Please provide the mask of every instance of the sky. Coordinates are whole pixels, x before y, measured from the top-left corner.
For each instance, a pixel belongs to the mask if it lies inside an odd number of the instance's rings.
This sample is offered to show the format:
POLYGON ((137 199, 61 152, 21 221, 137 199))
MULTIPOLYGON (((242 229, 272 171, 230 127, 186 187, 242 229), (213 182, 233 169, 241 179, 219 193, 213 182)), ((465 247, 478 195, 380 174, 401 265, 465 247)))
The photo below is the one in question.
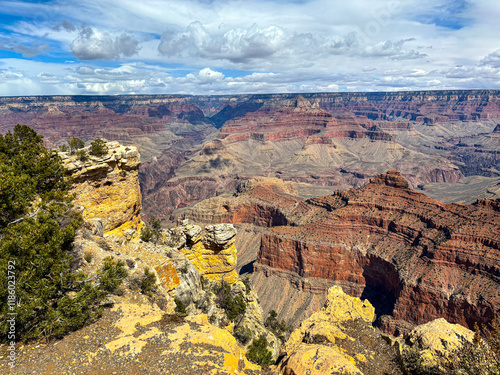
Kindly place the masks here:
POLYGON ((500 89, 500 2, 493 0, 167 0, 7 0, 0 0, 0 96, 54 95, 177 94, 211 95, 256 93, 376 91, 459 89, 500 89))

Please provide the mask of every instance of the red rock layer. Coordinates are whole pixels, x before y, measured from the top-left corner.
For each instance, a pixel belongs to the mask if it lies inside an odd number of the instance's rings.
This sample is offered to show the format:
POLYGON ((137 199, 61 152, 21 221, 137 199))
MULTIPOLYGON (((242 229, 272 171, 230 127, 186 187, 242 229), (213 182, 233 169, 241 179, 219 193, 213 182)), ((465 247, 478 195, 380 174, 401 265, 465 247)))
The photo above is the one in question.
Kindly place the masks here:
POLYGON ((294 138, 306 138, 321 133, 330 138, 358 138, 367 137, 374 140, 391 140, 390 135, 381 131, 377 126, 365 117, 358 118, 351 115, 346 115, 335 117, 327 111, 320 109, 318 105, 311 105, 309 101, 301 97, 297 97, 284 106, 269 105, 225 123, 218 137, 226 142, 239 142, 249 139, 260 141, 271 141, 288 140, 294 138))
POLYGON ((485 322, 493 311, 500 311, 500 215, 497 202, 485 200, 473 205, 444 204, 408 188, 408 182, 396 171, 390 171, 375 178, 362 188, 349 191, 338 191, 333 195, 304 201, 263 184, 241 193, 235 198, 201 203, 190 212, 194 219, 199 212, 221 212, 220 207, 225 211, 221 218, 235 222, 249 222, 257 225, 271 227, 262 234, 262 242, 255 268, 270 275, 274 272, 282 276, 290 273, 303 279, 331 280, 342 285, 348 293, 370 299, 376 308, 381 326, 390 333, 405 331, 414 324, 420 324, 439 317, 471 327, 477 322, 485 322))

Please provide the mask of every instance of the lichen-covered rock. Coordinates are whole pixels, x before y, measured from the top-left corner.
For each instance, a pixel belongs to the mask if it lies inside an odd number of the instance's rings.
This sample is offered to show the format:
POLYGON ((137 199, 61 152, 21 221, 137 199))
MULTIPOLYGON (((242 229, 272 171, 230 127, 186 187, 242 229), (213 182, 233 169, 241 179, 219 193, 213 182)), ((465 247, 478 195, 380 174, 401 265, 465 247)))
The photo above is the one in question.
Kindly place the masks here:
POLYGON ((425 324, 420 325, 413 329, 407 336, 407 341, 411 346, 415 346, 421 350, 422 357, 430 364, 436 364, 439 358, 448 356, 461 347, 467 342, 472 342, 474 336, 474 332, 458 324, 452 324, 448 322, 443 318, 439 318, 425 324))
MULTIPOLYGON (((123 146, 116 142, 107 142, 108 154, 99 157, 88 155, 86 160, 78 160, 77 156, 66 153, 60 153, 64 164, 74 181, 72 192, 76 194, 75 205, 83 207, 83 216, 85 220, 99 218, 102 220, 104 233, 113 236, 117 236, 129 239, 139 234, 142 225, 140 215, 142 204, 138 175, 138 168, 140 164, 140 156, 135 146, 123 146)), ((89 147, 81 149, 88 154, 89 147)))
POLYGON ((189 224, 187 221, 181 226, 169 230, 165 237, 168 238, 168 243, 174 245, 175 248, 180 248, 181 251, 194 266, 199 271, 200 275, 210 279, 219 281, 224 280, 232 284, 238 280, 238 276, 236 271, 237 255, 237 251, 233 241, 236 234, 236 230, 232 224, 207 225, 203 230, 198 226, 189 224))
POLYGON ((177 272, 172 260, 170 259, 155 268, 157 275, 158 282, 168 291, 170 291, 179 286, 180 280, 177 272))
POLYGON ((368 300, 362 301, 358 298, 350 296, 344 293, 341 287, 335 286, 329 289, 327 298, 324 308, 320 311, 315 313, 309 318, 302 322, 301 326, 292 333, 285 346, 285 351, 290 354, 303 342, 306 337, 310 340, 316 337, 333 344, 339 339, 346 339, 347 335, 343 332, 342 323, 351 320, 360 320, 371 324, 375 318, 375 310, 368 300))
POLYGON ((395 351, 371 325, 375 317, 374 307, 367 300, 362 301, 358 298, 345 294, 339 286, 330 287, 324 307, 309 318, 302 322, 301 326, 293 332, 283 347, 284 358, 279 365, 278 370, 280 375, 325 374, 353 374, 376 375, 384 373, 390 373, 397 368, 395 351))
POLYGON ((353 364, 354 360, 350 361, 347 357, 336 348, 320 345, 311 345, 305 344, 299 348, 287 359, 282 375, 313 375, 336 374, 342 375, 347 374, 363 375, 361 371, 353 364))

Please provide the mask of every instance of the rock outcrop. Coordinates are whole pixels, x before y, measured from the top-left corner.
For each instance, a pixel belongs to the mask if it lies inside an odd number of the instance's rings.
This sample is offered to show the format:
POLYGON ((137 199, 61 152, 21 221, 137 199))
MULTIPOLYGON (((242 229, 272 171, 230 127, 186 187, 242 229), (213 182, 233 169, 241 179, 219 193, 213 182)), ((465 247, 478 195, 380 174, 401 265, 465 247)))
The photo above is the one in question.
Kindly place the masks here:
MULTIPOLYGON (((279 190, 279 185, 271 188, 268 181, 233 197, 223 196, 202 202, 195 206, 187 216, 250 223, 261 228, 257 232, 261 238, 260 249, 256 260, 253 264, 253 277, 264 306, 271 309, 265 300, 272 300, 275 306, 287 306, 290 302, 284 300, 280 291, 275 294, 267 282, 288 287, 316 296, 325 295, 327 289, 333 284, 341 285, 348 294, 368 298, 376 308, 379 323, 388 333, 406 333, 415 325, 442 317, 453 323, 458 323, 471 328, 475 322, 485 322, 492 313, 500 309, 499 269, 498 264, 500 245, 500 215, 493 204, 480 203, 473 205, 443 204, 409 188, 401 174, 395 171, 388 171, 361 188, 349 191, 337 191, 333 195, 304 200, 279 190)), ((297 321, 308 314, 307 306, 294 309, 286 308, 280 317, 297 321)))
POLYGON ((86 220, 97 218, 101 219, 104 234, 120 236, 129 239, 139 234, 141 223, 142 196, 140 190, 138 172, 140 161, 140 157, 136 147, 121 145, 117 142, 107 142, 108 153, 98 157, 89 155, 89 147, 81 149, 87 155, 83 158, 79 158, 76 154, 60 153, 64 164, 74 181, 72 192, 76 196, 75 205, 83 207, 83 216, 86 220))
MULTIPOLYGON (((243 350, 232 335, 226 330, 211 325, 205 315, 191 316, 181 319, 174 316, 172 311, 166 311, 140 294, 127 292, 123 297, 114 296, 112 301, 113 307, 104 311, 103 317, 97 322, 71 334, 60 340, 51 342, 47 344, 22 346, 17 353, 15 373, 58 373, 93 374, 102 375, 115 373, 126 374, 140 373, 145 371, 149 374, 165 374, 176 375, 207 374, 211 373, 222 374, 257 375, 262 373, 260 367, 248 361, 243 350)), ((0 359, 0 368, 8 371, 6 366, 0 359)))
POLYGON ((375 311, 373 307, 368 301, 346 295, 340 287, 332 287, 329 291, 324 307, 307 319, 293 332, 283 348, 285 355, 279 366, 279 373, 284 375, 315 374, 328 374, 332 373, 365 375, 389 373, 396 368, 396 352, 371 325, 375 317, 375 311))
POLYGON ((407 343, 412 347, 418 348, 427 365, 439 365, 439 358, 448 358, 451 356, 456 355, 456 351, 462 347, 467 342, 472 343, 474 336, 474 332, 458 324, 450 324, 444 318, 440 318, 416 327, 406 337, 407 343))

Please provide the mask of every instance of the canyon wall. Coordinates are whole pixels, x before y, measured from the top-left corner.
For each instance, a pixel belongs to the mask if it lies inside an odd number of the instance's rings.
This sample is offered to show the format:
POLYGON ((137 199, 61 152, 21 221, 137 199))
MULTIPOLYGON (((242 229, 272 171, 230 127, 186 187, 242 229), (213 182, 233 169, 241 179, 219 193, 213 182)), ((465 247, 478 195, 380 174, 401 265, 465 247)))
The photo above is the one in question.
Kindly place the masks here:
POLYGON ((195 219, 252 223, 262 229, 258 231, 261 241, 257 258, 252 264, 257 290, 267 292, 261 295, 264 308, 272 304, 283 310, 281 316, 296 321, 308 315, 307 299, 318 305, 330 285, 340 285, 347 293, 369 299, 375 307, 379 325, 391 333, 407 332, 414 325, 442 317, 451 322, 473 327, 475 322, 484 322, 496 311, 500 310, 500 213, 497 208, 498 201, 482 200, 473 205, 444 204, 408 188, 409 184, 398 171, 390 171, 374 178, 365 186, 351 191, 336 191, 333 195, 303 200, 270 179, 257 180, 233 196, 222 196, 201 202, 186 214, 195 219), (268 282, 301 291, 284 296, 281 288, 270 288, 268 282), (289 306, 295 304, 295 311, 289 306))

